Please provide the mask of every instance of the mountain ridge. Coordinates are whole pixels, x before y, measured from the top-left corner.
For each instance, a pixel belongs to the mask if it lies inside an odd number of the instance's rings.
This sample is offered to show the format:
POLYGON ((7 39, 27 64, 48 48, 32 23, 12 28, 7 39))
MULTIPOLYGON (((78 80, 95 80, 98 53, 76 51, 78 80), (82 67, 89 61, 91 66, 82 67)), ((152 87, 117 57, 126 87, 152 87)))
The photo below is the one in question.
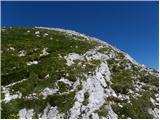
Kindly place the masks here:
MULTIPOLYGON (((148 68, 150 67, 148 67, 143 64, 138 63, 138 62, 127 53, 110 44, 108 43, 106 43, 108 42, 94 37, 89 36, 85 34, 77 32, 73 30, 64 29, 60 28, 56 28, 52 27, 54 28, 46 27, 40 27, 36 26, 35 28, 45 29, 52 30, 53 30, 66 33, 75 35, 80 36, 78 35, 85 37, 90 38, 90 40, 94 40, 99 42, 103 44, 107 44, 106 45, 111 47, 116 50, 126 55, 126 57, 132 61, 132 62, 136 64, 144 67, 148 68)), ((153 69, 155 68, 150 68, 152 69, 153 69)))

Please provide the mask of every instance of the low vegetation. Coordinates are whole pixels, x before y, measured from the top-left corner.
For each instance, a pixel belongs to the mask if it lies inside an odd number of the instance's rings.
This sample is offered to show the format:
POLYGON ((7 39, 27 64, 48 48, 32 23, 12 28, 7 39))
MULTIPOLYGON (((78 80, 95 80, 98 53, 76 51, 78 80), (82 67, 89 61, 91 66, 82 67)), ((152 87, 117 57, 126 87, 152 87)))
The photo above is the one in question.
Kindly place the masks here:
POLYGON ((86 106, 87 104, 88 106, 89 100, 89 93, 87 91, 84 95, 84 101, 81 103, 86 106))
POLYGON ((148 108, 152 108, 153 106, 149 98, 150 98, 151 94, 151 92, 149 91, 145 91, 147 92, 144 92, 142 96, 137 98, 135 98, 131 97, 131 103, 125 103, 123 107, 122 108, 118 107, 118 105, 116 104, 112 106, 114 110, 119 116, 119 118, 126 119, 128 117, 136 119, 150 119, 154 117, 148 113, 148 108))
MULTIPOLYGON (((38 114, 42 113, 48 104, 53 107, 57 106, 57 110, 61 113, 65 115, 64 118, 69 118, 70 110, 73 106, 77 98, 75 96, 77 92, 83 89, 83 83, 86 79, 86 74, 89 77, 94 77, 95 71, 103 61, 95 59, 87 60, 87 58, 83 59, 75 59, 73 64, 67 65, 66 57, 71 53, 75 53, 82 56, 89 50, 96 48, 102 44, 96 41, 89 40, 82 36, 78 36, 64 33, 53 30, 34 28, 5 28, 2 32, 2 39, 1 58, 2 62, 1 66, 1 84, 5 89, 8 84, 8 92, 12 95, 17 94, 17 92, 22 93, 21 97, 5 102, 5 94, 2 88, 3 93, 1 93, 2 107, 1 118, 6 119, 14 119, 19 118, 19 111, 25 108, 34 110, 34 114, 33 118, 39 118, 38 114), (57 92, 52 94, 43 94, 45 87, 53 90, 57 89, 57 92), (78 80, 80 80, 80 84, 75 87, 72 85, 78 80), (60 81, 64 77, 70 84, 60 81), (45 48, 47 54, 42 54, 45 48)), ((106 101, 103 106, 93 112, 97 113, 100 118, 106 118, 109 112, 105 105, 111 104, 114 112, 118 115, 119 118, 126 118, 128 117, 137 119, 144 118, 152 118, 154 117, 147 112, 148 108, 153 108, 150 98, 151 96, 156 99, 152 92, 158 94, 159 78, 147 70, 143 70, 142 67, 132 63, 129 59, 125 58, 125 55, 121 52, 117 51, 110 46, 104 46, 97 50, 98 54, 102 53, 111 56, 107 61, 109 69, 111 73, 111 81, 106 81, 107 85, 104 90, 112 88, 117 95, 104 97, 106 101), (141 85, 141 90, 136 97, 128 91, 133 91, 141 85), (129 100, 125 99, 119 99, 118 95, 129 95, 129 100), (142 84, 135 87, 135 83, 140 83, 142 84)), ((88 108, 90 93, 86 90, 84 94, 84 99, 81 104, 81 106, 88 108)), ((81 111, 80 117, 82 119, 87 109, 81 111)), ((104 80, 108 77, 103 73, 104 80)), ((91 113, 90 116, 92 118, 91 113)))

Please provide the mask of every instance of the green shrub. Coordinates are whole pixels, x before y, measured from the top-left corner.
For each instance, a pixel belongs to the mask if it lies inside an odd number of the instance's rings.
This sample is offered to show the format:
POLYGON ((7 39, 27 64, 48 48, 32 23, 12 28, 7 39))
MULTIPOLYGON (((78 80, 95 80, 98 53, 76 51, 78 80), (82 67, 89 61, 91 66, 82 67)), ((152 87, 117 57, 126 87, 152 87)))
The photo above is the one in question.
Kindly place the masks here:
POLYGON ((84 94, 84 101, 81 103, 86 106, 87 104, 88 106, 89 100, 89 94, 90 93, 86 92, 84 94))
POLYGON ((153 85, 157 87, 159 87, 159 78, 149 73, 147 74, 146 72, 142 73, 144 72, 140 73, 140 77, 141 75, 140 80, 142 82, 147 83, 151 85, 153 85))
POLYGON ((114 105, 112 106, 114 111, 118 114, 120 118, 125 118, 129 117, 133 119, 151 119, 154 117, 148 113, 148 108, 152 108, 153 106, 150 100, 151 93, 148 91, 146 91, 141 97, 135 98, 131 98, 131 103, 127 103, 121 108, 117 106, 119 105, 114 105), (125 116, 122 116, 123 115, 125 116))
POLYGON ((29 72, 28 71, 24 69, 20 69, 20 70, 13 71, 13 72, 7 75, 3 75, 1 76, 2 80, 1 78, 1 84, 3 85, 7 85, 11 83, 19 81, 25 78, 28 78, 29 76, 29 72))
POLYGON ((133 85, 133 81, 132 80, 130 71, 126 70, 124 70, 116 74, 113 74, 112 77, 112 83, 111 87, 118 93, 124 93, 124 94, 128 92, 129 89, 132 89, 133 85))
POLYGON ((105 105, 103 105, 103 106, 99 108, 99 109, 95 111, 99 116, 100 118, 103 117, 107 117, 108 113, 108 111, 105 107, 105 105))
POLYGON ((54 102, 57 107, 58 107, 58 111, 62 113, 66 113, 71 107, 73 107, 74 102, 75 102, 74 98, 75 96, 75 92, 70 92, 69 94, 59 95, 60 94, 55 94, 51 96, 49 96, 47 97, 47 101, 51 104, 54 102))
POLYGON ((59 90, 61 93, 69 91, 68 90, 67 85, 66 84, 62 82, 58 82, 59 90))

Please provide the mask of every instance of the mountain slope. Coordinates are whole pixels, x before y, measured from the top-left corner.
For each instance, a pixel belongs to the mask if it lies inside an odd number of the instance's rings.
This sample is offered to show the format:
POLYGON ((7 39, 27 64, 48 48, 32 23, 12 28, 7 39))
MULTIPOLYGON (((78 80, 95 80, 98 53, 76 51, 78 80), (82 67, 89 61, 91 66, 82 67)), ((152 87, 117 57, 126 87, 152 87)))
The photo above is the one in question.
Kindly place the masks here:
POLYGON ((106 118, 110 119, 115 118, 158 118, 159 94, 158 92, 159 88, 159 84, 158 71, 145 67, 139 64, 127 54, 98 39, 90 37, 84 35, 73 31, 53 28, 52 29, 39 27, 40 28, 2 28, 2 46, 1 51, 2 61, 1 80, 2 88, 1 86, 2 112, 2 118, 96 118, 106 118))

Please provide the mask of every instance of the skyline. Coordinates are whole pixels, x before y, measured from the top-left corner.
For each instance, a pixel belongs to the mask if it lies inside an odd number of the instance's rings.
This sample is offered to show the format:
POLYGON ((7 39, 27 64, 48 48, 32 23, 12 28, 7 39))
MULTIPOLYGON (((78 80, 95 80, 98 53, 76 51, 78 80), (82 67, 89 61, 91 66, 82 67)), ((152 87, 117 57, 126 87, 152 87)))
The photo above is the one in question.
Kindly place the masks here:
POLYGON ((3 0, 2 5, 2 26, 10 27, 8 26, 17 27, 32 27, 36 26, 51 27, 61 28, 73 30, 94 37, 98 38, 105 41, 119 49, 127 53, 132 57, 139 63, 152 68, 158 69, 159 65, 158 60, 158 3, 157 1, 137 2, 138 1, 130 2, 70 2, 35 2, 31 1, 25 2, 8 2, 10 1, 4 2, 3 0))

